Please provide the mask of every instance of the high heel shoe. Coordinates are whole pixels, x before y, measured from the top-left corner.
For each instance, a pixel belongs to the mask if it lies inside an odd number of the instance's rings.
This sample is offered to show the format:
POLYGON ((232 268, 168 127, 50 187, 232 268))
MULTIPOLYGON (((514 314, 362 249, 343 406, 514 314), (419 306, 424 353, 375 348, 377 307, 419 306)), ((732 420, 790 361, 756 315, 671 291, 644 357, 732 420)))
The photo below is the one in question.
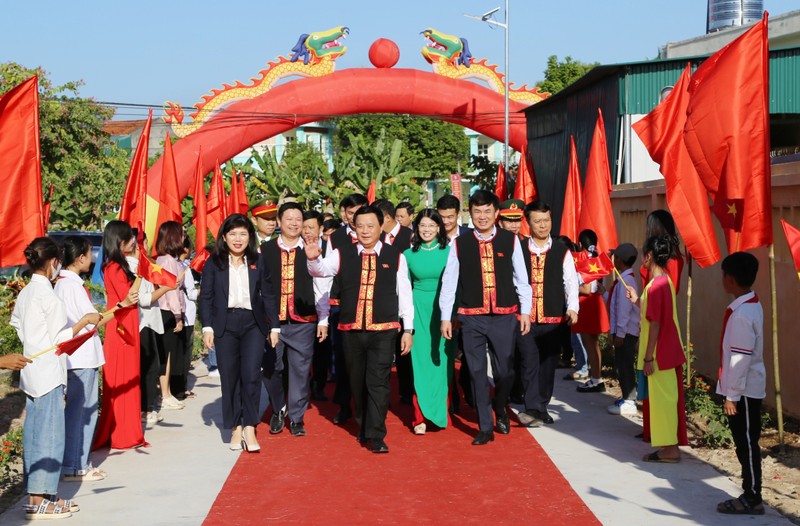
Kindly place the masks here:
POLYGON ((238 426, 233 429, 229 446, 231 451, 238 451, 242 449, 243 440, 242 437, 242 426, 238 426))
POLYGON ((243 438, 241 442, 243 450, 249 453, 255 453, 260 451, 261 447, 256 438, 254 429, 251 425, 244 428, 243 438))

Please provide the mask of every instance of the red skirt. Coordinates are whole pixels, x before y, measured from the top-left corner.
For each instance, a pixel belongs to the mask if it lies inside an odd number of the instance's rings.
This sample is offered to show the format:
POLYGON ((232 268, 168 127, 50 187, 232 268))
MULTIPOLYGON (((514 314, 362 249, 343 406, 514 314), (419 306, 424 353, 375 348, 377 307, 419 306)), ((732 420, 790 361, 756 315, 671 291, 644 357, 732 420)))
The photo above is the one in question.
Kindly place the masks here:
POLYGON ((572 326, 572 333, 581 333, 597 335, 607 333, 610 328, 608 312, 605 303, 601 294, 591 294, 591 295, 579 297, 579 309, 578 320, 576 324, 572 326))

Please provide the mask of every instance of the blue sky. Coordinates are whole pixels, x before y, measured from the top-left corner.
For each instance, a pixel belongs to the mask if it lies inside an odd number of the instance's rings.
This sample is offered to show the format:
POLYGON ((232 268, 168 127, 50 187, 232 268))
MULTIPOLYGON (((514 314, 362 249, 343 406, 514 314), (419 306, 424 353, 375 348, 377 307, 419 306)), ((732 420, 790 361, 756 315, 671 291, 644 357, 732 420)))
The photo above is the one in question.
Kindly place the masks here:
MULTIPOLYGON (((398 67, 430 69, 419 52, 424 44, 420 31, 428 27, 469 39, 472 55, 503 65, 504 37, 502 29, 493 30, 486 24, 463 17, 464 12, 477 15, 503 4, 503 0, 452 0, 352 1, 287 0, 161 1, 141 0, 115 2, 91 0, 68 2, 26 0, 9 2, 3 9, 4 28, 0 33, 0 62, 15 61, 30 67, 43 66, 56 84, 81 79, 86 82, 80 93, 102 101, 161 105, 168 99, 190 107, 211 89, 236 80, 246 81, 278 55, 288 55, 300 34, 345 25, 350 28, 347 53, 337 61, 337 68, 371 67, 367 55, 370 44, 380 36, 394 40, 402 50, 398 67)), ((705 33, 706 0, 568 0, 564 1, 510 0, 510 80, 518 85, 542 80, 548 55, 569 56, 584 62, 616 63, 656 58, 660 45, 705 33)), ((764 7, 774 16, 798 7, 787 0, 764 0, 764 7)), ((147 110, 121 109, 117 118, 143 118, 147 110)))

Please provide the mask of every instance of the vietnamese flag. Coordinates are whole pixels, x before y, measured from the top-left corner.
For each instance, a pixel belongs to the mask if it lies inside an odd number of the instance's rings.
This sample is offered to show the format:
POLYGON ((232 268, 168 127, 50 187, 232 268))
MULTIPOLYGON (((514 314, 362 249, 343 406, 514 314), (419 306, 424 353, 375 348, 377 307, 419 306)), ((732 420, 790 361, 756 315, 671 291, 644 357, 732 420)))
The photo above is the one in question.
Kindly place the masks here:
POLYGON ((205 178, 202 172, 202 146, 198 153, 196 169, 192 188, 190 194, 192 195, 194 204, 193 217, 193 221, 196 231, 195 246, 198 251, 206 246, 208 229, 207 224, 207 201, 205 189, 205 178))
POLYGON ((56 356, 64 354, 71 355, 98 332, 96 329, 85 333, 83 333, 57 345, 55 352, 56 356))
POLYGON ((227 209, 229 214, 240 213, 240 204, 239 200, 241 195, 238 189, 238 180, 236 171, 232 169, 231 176, 230 190, 227 199, 227 209))
POLYGON ((603 278, 611 273, 614 269, 614 265, 607 253, 602 252, 595 258, 578 258, 576 261, 576 270, 581 276, 585 284, 603 278))
POLYGON ((538 199, 538 197, 532 163, 529 158, 527 147, 524 145, 520 154, 516 183, 514 190, 513 198, 522 200, 526 205, 538 199))
POLYGON ((719 261, 720 255, 712 223, 707 192, 690 158, 683 139, 683 131, 686 119, 686 110, 689 100, 688 88, 692 65, 688 64, 670 94, 652 111, 632 126, 644 144, 654 162, 658 163, 666 184, 666 195, 668 207, 690 254, 703 269, 719 261))
POLYGON ((598 240, 595 252, 604 253, 618 246, 618 242, 616 225, 610 198, 612 190, 610 170, 607 153, 607 145, 602 111, 598 107, 598 116, 592 140, 587 167, 581 207, 578 223, 578 232, 588 229, 592 230, 597 234, 598 240))
POLYGON ((226 196, 224 186, 222 172, 217 160, 215 166, 207 201, 208 226, 211 230, 212 235, 216 238, 220 227, 228 215, 227 210, 226 196))
POLYGON ((239 180, 238 184, 239 200, 239 207, 238 212, 243 215, 247 215, 249 208, 249 202, 247 194, 243 172, 239 171, 239 180))
POLYGON ((494 192, 501 204, 508 199, 508 192, 505 171, 502 163, 498 163, 496 179, 494 192))
POLYGON ((578 232, 578 221, 581 213, 583 192, 581 183, 574 137, 570 135, 570 161, 561 222, 560 235, 569 237, 571 241, 577 242, 578 232))
POLYGON ((144 247, 139 245, 139 264, 137 274, 146 280, 154 284, 166 286, 172 288, 177 288, 177 277, 162 267, 151 261, 147 256, 145 252, 144 247))
POLYGON ((781 222, 794 264, 795 268, 798 273, 798 277, 800 278, 800 230, 794 227, 784 220, 781 220, 781 222))
POLYGON ((0 195, 0 267, 20 265, 25 264, 24 249, 33 239, 44 236, 40 145, 39 140, 39 122, 38 77, 34 76, 9 91, 0 97, 0 185, 2 189, 0 195))
POLYGON ((684 140, 689 155, 714 204, 712 208, 723 226, 729 252, 743 251, 772 243, 771 175, 769 154, 770 144, 769 133, 767 12, 762 20, 741 36, 704 61, 691 78, 688 90, 689 95, 684 132, 684 140))
POLYGON ((179 191, 177 173, 170 136, 166 136, 164 144, 164 155, 162 175, 159 196, 159 202, 157 228, 166 221, 175 221, 182 225, 183 216, 181 205, 181 197, 179 191))
POLYGON ((147 178, 149 139, 152 117, 152 109, 151 109, 142 131, 132 159, 120 209, 119 218, 132 226, 146 223, 147 178))
POLYGON ((44 230, 47 231, 49 227, 50 221, 51 208, 52 200, 54 190, 54 186, 51 182, 49 189, 49 194, 48 201, 43 204, 43 222, 44 230))
POLYGON ((376 180, 372 179, 367 191, 367 199, 369 204, 372 204, 376 199, 376 180))

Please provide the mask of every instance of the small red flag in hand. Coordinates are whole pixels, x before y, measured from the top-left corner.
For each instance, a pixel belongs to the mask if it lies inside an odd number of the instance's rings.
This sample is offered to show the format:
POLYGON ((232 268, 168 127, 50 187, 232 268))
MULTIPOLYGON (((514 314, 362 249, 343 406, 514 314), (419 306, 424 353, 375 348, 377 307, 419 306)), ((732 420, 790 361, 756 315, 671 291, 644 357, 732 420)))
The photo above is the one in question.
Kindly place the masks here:
POLYGON ((139 247, 140 254, 139 258, 138 275, 144 279, 154 284, 166 286, 172 288, 177 288, 177 277, 160 266, 151 261, 147 256, 143 246, 139 247))
POLYGON ((601 253, 597 258, 588 258, 580 260, 576 262, 576 270, 581 276, 585 284, 602 278, 608 275, 613 271, 614 265, 609 256, 605 253, 601 253))
POLYGON ((789 246, 789 248, 794 262, 795 268, 798 272, 798 277, 800 277, 800 230, 794 227, 784 220, 780 220, 789 246))
POLYGON ((97 333, 96 329, 88 332, 81 334, 57 345, 55 352, 57 356, 62 354, 71 355, 87 341, 97 333))
POLYGON ((206 263, 210 256, 210 254, 207 249, 202 249, 201 251, 196 253, 195 258, 191 261, 190 266, 191 269, 201 274, 206 263))

